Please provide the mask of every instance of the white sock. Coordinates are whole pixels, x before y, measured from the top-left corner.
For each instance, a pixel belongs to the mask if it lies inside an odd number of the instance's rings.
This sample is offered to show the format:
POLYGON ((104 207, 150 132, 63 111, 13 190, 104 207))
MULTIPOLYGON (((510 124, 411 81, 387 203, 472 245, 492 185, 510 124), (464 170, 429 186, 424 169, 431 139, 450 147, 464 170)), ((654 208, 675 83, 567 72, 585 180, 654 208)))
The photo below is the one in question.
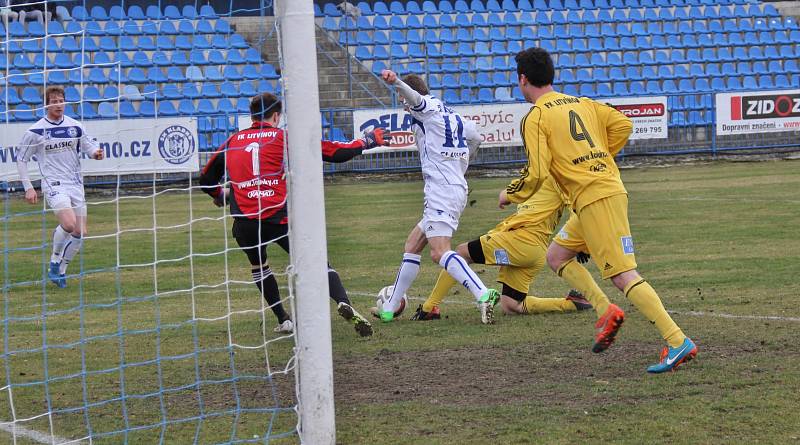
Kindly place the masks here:
POLYGON ((454 279, 463 285, 466 289, 470 291, 477 300, 488 290, 481 280, 469 266, 465 260, 453 250, 445 252, 441 258, 439 263, 451 276, 454 279))
POLYGON ((72 235, 66 245, 63 253, 59 273, 64 275, 68 266, 70 262, 80 250, 83 242, 82 238, 72 235))
POLYGON ((51 263, 60 263, 64 252, 64 248, 70 236, 70 232, 65 231, 59 224, 54 231, 53 234, 52 246, 51 263))
POLYGON ((399 308, 402 297, 410 287, 419 272, 421 255, 409 253, 404 253, 402 262, 395 281, 393 293, 389 300, 384 303, 383 310, 394 312, 399 308))

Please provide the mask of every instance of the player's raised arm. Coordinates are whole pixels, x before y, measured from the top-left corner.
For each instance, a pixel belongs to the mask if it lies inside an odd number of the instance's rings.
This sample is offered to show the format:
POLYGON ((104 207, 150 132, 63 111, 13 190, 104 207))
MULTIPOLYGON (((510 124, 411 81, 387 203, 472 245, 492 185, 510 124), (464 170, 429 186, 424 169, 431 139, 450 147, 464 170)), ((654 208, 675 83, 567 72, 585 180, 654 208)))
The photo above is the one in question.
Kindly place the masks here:
POLYGON ((413 89, 407 84, 401 80, 399 78, 396 73, 390 70, 383 70, 381 74, 382 79, 387 83, 395 86, 398 92, 411 109, 419 108, 423 102, 423 98, 421 94, 413 89))
POLYGON ((509 203, 521 203, 531 197, 541 186, 544 181, 549 175, 549 170, 552 158, 542 118, 541 108, 533 107, 523 120, 521 126, 522 137, 528 160, 526 166, 520 170, 520 177, 511 182, 506 188, 505 195, 509 203))

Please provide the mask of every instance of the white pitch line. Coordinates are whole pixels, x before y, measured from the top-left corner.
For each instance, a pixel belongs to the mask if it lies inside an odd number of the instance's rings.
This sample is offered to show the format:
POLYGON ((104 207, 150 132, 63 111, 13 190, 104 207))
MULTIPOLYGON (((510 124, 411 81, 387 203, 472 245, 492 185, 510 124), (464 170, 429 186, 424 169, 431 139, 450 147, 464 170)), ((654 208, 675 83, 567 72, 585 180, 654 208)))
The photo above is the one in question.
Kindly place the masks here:
MULTIPOLYGON (((721 318, 732 319, 768 321, 800 322, 800 317, 791 317, 760 315, 741 315, 722 313, 695 311, 667 311, 671 314, 701 317, 721 318)), ((462 300, 444 300, 445 303, 460 305, 474 305, 476 303, 462 300)), ((373 294, 364 292, 354 292, 348 294, 362 296, 374 296, 373 294)), ((425 301, 427 298, 409 296, 407 299, 417 301, 425 301)))
POLYGON ((673 314, 703 317, 710 317, 732 319, 741 319, 765 321, 777 321, 800 322, 800 317, 767 316, 755 315, 738 315, 722 313, 712 313, 700 311, 690 311, 686 312, 676 311, 667 311, 673 314))
POLYGON ((47 444, 55 444, 78 443, 75 441, 71 441, 65 438, 60 437, 39 432, 14 423, 4 422, 0 424, 0 430, 7 432, 13 436, 26 438, 38 443, 47 444))
MULTIPOLYGON (((800 317, 792 317, 761 315, 743 315, 698 311, 675 311, 669 310, 670 314, 682 315, 698 317, 703 317, 733 319, 765 321, 800 322, 800 317)), ((445 299, 443 303, 458 305, 468 305, 473 306, 477 303, 461 300, 445 299)), ((364 297, 376 297, 374 293, 359 291, 348 291, 349 295, 364 297)), ((194 292, 197 294, 223 293, 223 290, 199 290, 194 292)), ((412 296, 408 296, 408 300, 413 301, 425 301, 427 298, 412 296)), ((247 288, 238 286, 230 288, 232 290, 239 290, 247 288)), ((28 306, 30 308, 41 307, 41 304, 28 306)), ((282 286, 281 290, 287 290, 287 288, 282 286)), ((49 305, 57 303, 46 303, 49 305)))

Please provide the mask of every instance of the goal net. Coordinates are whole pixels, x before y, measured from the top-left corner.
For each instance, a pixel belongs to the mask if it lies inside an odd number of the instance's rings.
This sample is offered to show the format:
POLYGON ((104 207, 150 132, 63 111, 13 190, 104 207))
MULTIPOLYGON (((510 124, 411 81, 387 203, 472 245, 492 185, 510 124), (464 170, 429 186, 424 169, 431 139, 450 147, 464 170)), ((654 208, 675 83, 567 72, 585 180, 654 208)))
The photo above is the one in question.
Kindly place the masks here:
MULTIPOLYGON (((330 383, 330 331, 325 335, 304 331, 302 308, 296 313, 296 296, 312 285, 325 297, 327 282, 303 271, 324 271, 324 256, 315 251, 309 260, 293 243, 293 258, 270 246, 270 264, 281 287, 281 302, 298 325, 294 332, 273 332, 277 320, 255 285, 247 259, 231 235, 230 208, 215 206, 198 184, 198 171, 226 137, 246 123, 250 98, 264 91, 274 92, 283 99, 289 135, 296 130, 319 138, 319 121, 304 129, 292 102, 302 98, 283 93, 292 84, 316 101, 304 79, 291 83, 292 70, 282 64, 281 17, 273 16, 280 6, 264 1, 257 10, 213 7, 205 3, 141 7, 97 2, 91 7, 69 3, 31 1, 24 6, 42 16, 28 12, 25 23, 10 15, 0 26, 0 99, 0 188, 2 192, 3 288, 0 370, 0 443, 176 443, 297 443, 312 427, 305 427, 304 412, 322 415, 323 437, 332 437, 332 396, 319 406, 304 406, 298 389, 309 379, 330 383), (41 158, 27 162, 38 195, 36 204, 26 202, 16 165, 22 136, 46 113, 44 90, 52 85, 64 88, 65 114, 81 122, 86 134, 95 139, 106 158, 98 161, 82 154, 88 218, 81 247, 64 272, 64 288, 49 276, 57 219, 46 196, 54 187, 39 186, 41 158), (323 352, 313 371, 298 374, 320 347, 323 352), (298 339, 314 336, 317 341, 297 354, 298 339)), ((290 201, 298 189, 322 200, 321 180, 294 186, 291 175, 307 174, 306 160, 297 154, 289 171, 290 201)), ((284 2, 298 14, 286 14, 295 26, 307 25, 313 47, 312 0, 284 2)), ((59 131, 57 122, 41 132, 45 145, 58 143, 59 131)), ((325 302, 317 311, 327 316, 328 300, 310 299, 307 304, 325 302)), ((303 212, 305 204, 300 202, 289 212, 303 212)), ((308 161, 313 174, 319 155, 308 161)), ((289 237, 302 228, 290 224, 289 237)))

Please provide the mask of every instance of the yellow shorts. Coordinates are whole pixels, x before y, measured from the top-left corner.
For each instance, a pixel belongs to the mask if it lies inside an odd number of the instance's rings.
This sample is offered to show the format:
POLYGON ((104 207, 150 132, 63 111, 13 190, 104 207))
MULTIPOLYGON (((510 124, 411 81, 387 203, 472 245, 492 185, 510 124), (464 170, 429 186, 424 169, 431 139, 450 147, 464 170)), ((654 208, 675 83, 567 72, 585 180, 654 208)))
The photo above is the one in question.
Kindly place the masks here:
POLYGON ((540 231, 529 228, 522 227, 513 230, 496 232, 491 231, 480 237, 481 246, 485 259, 485 265, 501 265, 497 281, 503 283, 512 288, 527 295, 529 287, 534 278, 544 266, 546 261, 546 245, 542 244, 540 231))
POLYGON ((554 242, 563 247, 576 252, 588 252, 600 270, 603 279, 607 279, 626 271, 636 269, 637 265, 635 260, 633 240, 630 233, 627 211, 628 199, 626 194, 619 194, 598 200, 583 207, 578 214, 572 213, 569 219, 555 237, 554 242))

